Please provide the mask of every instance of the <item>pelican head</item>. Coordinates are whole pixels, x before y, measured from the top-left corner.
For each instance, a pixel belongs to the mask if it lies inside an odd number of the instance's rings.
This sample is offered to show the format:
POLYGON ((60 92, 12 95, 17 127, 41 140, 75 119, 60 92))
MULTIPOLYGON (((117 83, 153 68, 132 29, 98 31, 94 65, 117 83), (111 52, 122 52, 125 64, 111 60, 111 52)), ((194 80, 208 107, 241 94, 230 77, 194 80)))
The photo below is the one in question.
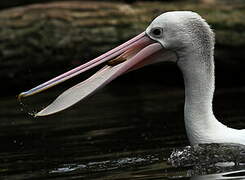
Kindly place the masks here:
MULTIPOLYGON (((186 60, 185 56, 187 56, 191 53, 199 53, 199 55, 212 56, 214 48, 214 33, 206 22, 201 16, 194 12, 188 11, 174 11, 172 12, 168 12, 161 15, 154 19, 151 24, 147 27, 146 32, 149 37, 154 40, 158 42, 166 49, 173 50, 171 51, 175 52, 178 58, 177 60, 186 60)), ((196 61, 200 60, 199 57, 196 61)))
POLYGON ((169 61, 176 62, 183 74, 185 86, 185 100, 184 117, 187 134, 191 144, 206 143, 236 143, 245 144, 245 134, 244 130, 238 130, 226 127, 215 118, 212 108, 212 104, 214 89, 214 62, 213 58, 214 44, 214 34, 203 18, 196 13, 188 11, 175 11, 165 13, 154 19, 144 32, 121 45, 94 59, 78 67, 48 81, 30 90, 20 94, 18 98, 29 96, 35 94, 51 87, 79 74, 92 68, 102 63, 107 63, 104 67, 86 80, 65 91, 53 102, 48 106, 36 114, 36 116, 43 116, 55 113, 63 110, 69 107, 88 96, 117 77, 127 72, 137 69, 146 65, 164 61, 169 61))

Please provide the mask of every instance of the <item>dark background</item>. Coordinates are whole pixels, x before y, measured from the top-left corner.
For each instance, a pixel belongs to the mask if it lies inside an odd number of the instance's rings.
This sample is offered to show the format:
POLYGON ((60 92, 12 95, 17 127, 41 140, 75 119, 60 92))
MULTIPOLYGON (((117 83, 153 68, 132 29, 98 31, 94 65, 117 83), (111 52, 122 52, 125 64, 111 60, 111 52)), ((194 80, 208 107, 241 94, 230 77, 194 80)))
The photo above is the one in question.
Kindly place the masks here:
MULTIPOLYGON (((244 59, 245 35, 245 24, 244 20, 245 10, 245 5, 244 1, 209 0, 189 1, 182 0, 168 1, 68 1, 14 0, 9 1, 3 0, 0 3, 0 81, 6 83, 1 88, 2 95, 15 95, 22 91, 26 90, 91 59, 107 51, 141 32, 146 28, 153 18, 164 12, 174 10, 190 10, 195 11, 205 18, 214 30, 216 37, 215 57, 216 65, 216 83, 217 87, 242 87, 245 83, 245 63, 244 59)), ((181 74, 174 64, 165 63, 156 65, 131 73, 120 78, 116 82, 121 83, 125 82, 130 83, 143 77, 144 81, 151 81, 169 86, 183 86, 183 82, 181 74)), ((80 81, 82 77, 77 77, 73 81, 80 81)))

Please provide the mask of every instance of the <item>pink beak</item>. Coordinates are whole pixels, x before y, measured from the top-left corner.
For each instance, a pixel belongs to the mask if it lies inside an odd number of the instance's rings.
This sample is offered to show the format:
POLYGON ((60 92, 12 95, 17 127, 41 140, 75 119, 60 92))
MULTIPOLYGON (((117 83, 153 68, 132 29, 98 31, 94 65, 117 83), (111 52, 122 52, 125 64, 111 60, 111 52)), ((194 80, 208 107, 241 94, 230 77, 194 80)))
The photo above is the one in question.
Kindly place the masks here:
POLYGON ((138 68, 151 63, 152 59, 160 52, 164 49, 160 44, 152 40, 144 32, 133 38, 119 46, 96 58, 67 72, 56 77, 40 85, 20 94, 19 95, 19 99, 23 97, 27 97, 45 90, 51 87, 69 79, 98 65, 103 63, 108 62, 108 64, 115 64, 117 65, 106 65, 100 70, 86 80, 72 87, 64 92, 53 102, 48 106, 36 114, 36 116, 43 116, 55 113, 63 110, 73 105, 79 101, 90 95, 98 89, 124 73, 138 68), (123 61, 118 64, 117 61, 123 61))

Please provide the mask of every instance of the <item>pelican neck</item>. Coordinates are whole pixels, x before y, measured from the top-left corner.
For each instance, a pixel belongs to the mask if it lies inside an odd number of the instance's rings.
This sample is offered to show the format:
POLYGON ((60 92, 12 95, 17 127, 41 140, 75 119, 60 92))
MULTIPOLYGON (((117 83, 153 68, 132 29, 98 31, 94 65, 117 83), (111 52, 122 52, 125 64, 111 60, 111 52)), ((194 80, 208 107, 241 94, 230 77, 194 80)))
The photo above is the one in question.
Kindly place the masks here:
POLYGON ((184 117, 187 134, 191 144, 206 143, 206 139, 208 130, 217 128, 221 123, 218 122, 213 113, 212 103, 215 86, 214 63, 212 50, 209 54, 205 54, 196 52, 192 53, 185 53, 189 56, 181 55, 179 57, 178 65, 181 70, 183 74, 185 87, 185 98, 184 117))

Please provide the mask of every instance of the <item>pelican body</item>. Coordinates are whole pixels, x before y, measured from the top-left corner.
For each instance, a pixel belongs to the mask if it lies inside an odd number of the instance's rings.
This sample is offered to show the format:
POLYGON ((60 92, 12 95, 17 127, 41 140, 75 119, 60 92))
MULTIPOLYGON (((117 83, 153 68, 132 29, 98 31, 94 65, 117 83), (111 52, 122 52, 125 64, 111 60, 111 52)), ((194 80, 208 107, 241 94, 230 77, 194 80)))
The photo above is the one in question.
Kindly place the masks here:
POLYGON ((149 64, 166 61, 170 61, 175 62, 182 72, 184 77, 185 91, 184 120, 187 134, 191 145, 203 143, 236 143, 245 145, 245 130, 240 130, 229 128, 217 120, 213 113, 212 103, 215 86, 214 61, 214 47, 215 41, 214 34, 204 19, 196 13, 188 11, 174 11, 165 13, 154 19, 144 32, 121 45, 98 57, 80 66, 46 82, 30 90, 20 94, 18 98, 29 96, 44 90, 68 79, 102 63, 107 62, 107 65, 92 76, 86 80, 69 89, 63 93, 51 104, 36 114, 36 116, 43 116, 55 113, 65 109, 88 96, 117 77, 125 73, 139 68, 149 64))

